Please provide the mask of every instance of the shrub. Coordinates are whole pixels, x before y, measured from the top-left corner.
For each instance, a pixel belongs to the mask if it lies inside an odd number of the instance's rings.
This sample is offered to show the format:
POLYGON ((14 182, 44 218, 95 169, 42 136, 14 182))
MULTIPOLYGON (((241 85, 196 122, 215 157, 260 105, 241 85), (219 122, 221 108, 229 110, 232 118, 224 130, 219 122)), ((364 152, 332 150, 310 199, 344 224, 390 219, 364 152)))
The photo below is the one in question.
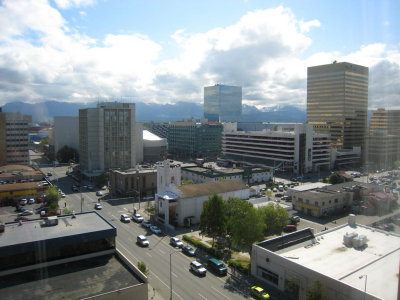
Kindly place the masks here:
POLYGON ((233 268, 234 268, 240 272, 241 272, 245 274, 249 274, 250 268, 250 260, 248 259, 241 259, 237 258, 239 259, 232 259, 228 260, 228 265, 233 268))
POLYGON ((220 250, 218 250, 209 246, 208 246, 197 239, 186 235, 185 235, 181 238, 185 241, 191 244, 199 249, 201 249, 208 253, 209 254, 219 259, 223 258, 224 254, 224 252, 220 250))
POLYGON ((149 270, 147 268, 146 264, 143 262, 139 261, 137 264, 138 268, 141 272, 147 276, 149 272, 149 270))

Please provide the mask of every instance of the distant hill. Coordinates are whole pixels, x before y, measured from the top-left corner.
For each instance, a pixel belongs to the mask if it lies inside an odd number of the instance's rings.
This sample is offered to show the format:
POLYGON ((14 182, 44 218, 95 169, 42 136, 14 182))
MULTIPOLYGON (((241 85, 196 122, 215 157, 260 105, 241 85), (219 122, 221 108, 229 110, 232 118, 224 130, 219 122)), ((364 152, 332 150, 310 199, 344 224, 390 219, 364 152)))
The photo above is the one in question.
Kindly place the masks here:
MULTIPOLYGON (((136 120, 141 122, 146 121, 175 121, 190 117, 199 118, 203 116, 203 105, 187 102, 178 102, 174 105, 168 104, 159 104, 136 102, 136 120)), ((95 107, 97 103, 71 103, 51 101, 34 104, 19 102, 6 103, 2 108, 4 112, 19 112, 32 115, 33 121, 50 121, 56 116, 78 116, 79 109, 91 107, 95 107)), ((242 120, 248 122, 254 122, 258 121, 269 122, 289 122, 304 123, 306 120, 306 110, 293 106, 275 106, 271 108, 265 108, 261 110, 253 106, 243 105, 243 113, 242 120)))

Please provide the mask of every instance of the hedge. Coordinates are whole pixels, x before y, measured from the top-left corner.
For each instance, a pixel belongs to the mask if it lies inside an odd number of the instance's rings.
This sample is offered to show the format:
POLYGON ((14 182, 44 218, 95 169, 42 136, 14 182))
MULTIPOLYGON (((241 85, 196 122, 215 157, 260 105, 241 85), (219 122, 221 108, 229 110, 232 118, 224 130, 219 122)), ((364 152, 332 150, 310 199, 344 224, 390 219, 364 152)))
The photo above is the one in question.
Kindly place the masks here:
POLYGON ((183 235, 182 239, 187 242, 195 246, 200 249, 201 249, 205 251, 209 254, 219 259, 221 259, 224 255, 223 251, 218 250, 207 245, 198 240, 186 235, 183 235))

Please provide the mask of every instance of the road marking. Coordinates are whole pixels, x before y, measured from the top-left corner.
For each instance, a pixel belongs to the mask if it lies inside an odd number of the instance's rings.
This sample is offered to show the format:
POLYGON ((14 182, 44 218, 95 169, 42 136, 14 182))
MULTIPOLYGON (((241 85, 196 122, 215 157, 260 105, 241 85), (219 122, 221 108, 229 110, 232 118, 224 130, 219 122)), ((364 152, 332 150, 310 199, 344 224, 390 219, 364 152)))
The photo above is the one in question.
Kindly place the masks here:
POLYGON ((111 216, 114 220, 116 217, 112 214, 111 215, 111 216))
POLYGON ((149 257, 153 257, 152 256, 150 253, 146 252, 146 253, 149 257))
POLYGON ((136 261, 139 261, 133 254, 120 243, 118 243, 118 246, 122 247, 125 251, 129 253, 136 261))
POLYGON ((173 272, 170 273, 177 278, 179 277, 173 272))
POLYGON ((212 289, 225 298, 229 300, 230 298, 221 293, 220 291, 215 288, 216 287, 211 286, 212 289))
POLYGON ((198 294, 199 296, 204 299, 207 300, 207 298, 206 298, 202 295, 199 293, 198 294))
MULTIPOLYGON (((154 276, 163 284, 164 284, 169 290, 170 286, 163 282, 155 273, 150 271, 151 275, 154 276)), ((183 300, 184 300, 181 296, 174 291, 172 292, 179 298, 183 300)))
POLYGON ((162 249, 157 249, 163 254, 165 254, 165 251, 161 250, 162 249))

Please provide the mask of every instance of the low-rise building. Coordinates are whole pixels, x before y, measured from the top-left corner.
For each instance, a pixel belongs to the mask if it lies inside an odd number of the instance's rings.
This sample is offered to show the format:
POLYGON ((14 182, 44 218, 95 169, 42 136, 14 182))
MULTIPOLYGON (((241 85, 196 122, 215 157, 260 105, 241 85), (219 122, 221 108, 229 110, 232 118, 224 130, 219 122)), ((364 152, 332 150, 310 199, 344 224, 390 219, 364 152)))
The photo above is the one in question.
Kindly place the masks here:
POLYGON ((137 299, 148 299, 148 290, 147 277, 138 270, 116 247, 116 228, 96 212, 90 212, 73 215, 68 215, 47 220, 35 220, 20 222, 5 223, 5 231, 1 233, 0 246, 0 290, 2 299, 114 299, 118 300, 137 299))
POLYGON ((379 299, 398 299, 398 277, 400 258, 400 236, 370 227, 356 224, 354 215, 350 215, 348 223, 320 233, 315 235, 312 228, 306 229, 258 243, 253 245, 251 258, 251 274, 258 279, 278 289, 296 299, 306 299, 307 290, 317 279, 323 286, 323 299, 357 300, 362 299, 374 300, 379 299))

